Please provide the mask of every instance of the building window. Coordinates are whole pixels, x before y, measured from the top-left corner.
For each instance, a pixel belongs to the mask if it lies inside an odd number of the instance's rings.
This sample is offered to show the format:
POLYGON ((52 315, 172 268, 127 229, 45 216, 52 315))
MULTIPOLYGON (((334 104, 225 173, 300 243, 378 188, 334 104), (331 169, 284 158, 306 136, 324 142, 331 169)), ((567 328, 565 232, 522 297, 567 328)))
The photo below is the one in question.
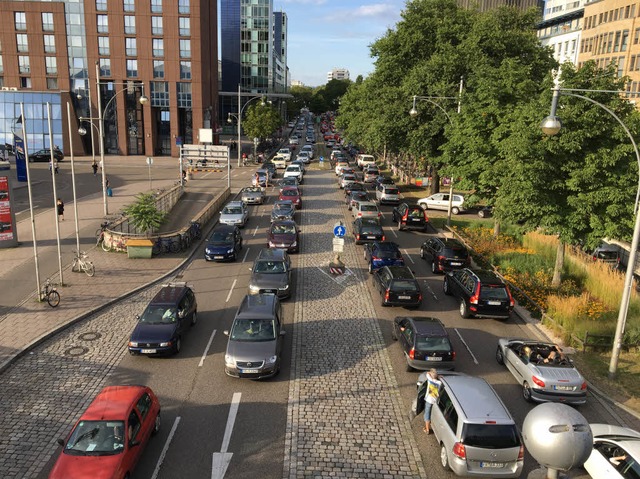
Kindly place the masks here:
POLYGON ((21 77, 20 80, 20 87, 23 88, 28 88, 30 89, 32 87, 31 80, 29 77, 21 77))
POLYGON ((191 69, 191 62, 189 61, 180 61, 180 79, 185 79, 189 80, 192 78, 191 69))
POLYGON ((169 107, 169 90, 167 82, 150 82, 151 94, 151 106, 156 107, 169 107))
POLYGON ((163 35, 163 17, 153 16, 152 19, 152 35, 163 35))
POLYGON ((629 38, 629 31, 625 29, 622 33, 622 39, 620 51, 623 52, 627 51, 628 44, 629 38))
POLYGON ((125 51, 127 56, 137 56, 137 45, 136 38, 125 38, 125 51))
POLYGON ((48 75, 52 76, 57 75, 57 61, 56 57, 45 57, 46 75, 48 75))
POLYGON ((136 25, 135 16, 126 15, 125 17, 124 15, 124 33, 127 34, 135 34, 136 32, 136 25))
POLYGON ((28 56, 20 56, 18 57, 19 61, 19 73, 24 74, 29 74, 30 72, 30 61, 28 56))
POLYGON ((46 79, 47 85, 47 89, 52 90, 57 90, 58 88, 58 79, 56 78, 48 78, 46 79))
POLYGON ((110 54, 109 43, 109 37, 98 37, 98 51, 99 55, 107 56, 110 54))
POLYGON ((164 61, 162 60, 154 60, 153 63, 153 77, 156 78, 164 78, 165 76, 164 61))
POLYGON ((192 104, 191 83, 181 82, 177 82, 177 100, 178 108, 191 108, 192 104))
POLYGON ((151 12, 154 13, 162 13, 162 0, 151 0, 151 12))
POLYGON ((107 11, 107 0, 96 0, 96 10, 99 11, 107 11))
POLYGON ((126 62, 126 74, 127 78, 134 78, 138 76, 138 64, 137 60, 133 59, 127 59, 126 62))
POLYGON ((191 58, 191 44, 190 40, 182 40, 182 38, 179 42, 180 56, 182 58, 191 58))
POLYGON ((4 77, 0 76, 0 87, 4 87, 5 86, 4 83, 4 77))
POLYGON ((15 25, 15 29, 18 30, 25 30, 27 29, 26 20, 26 13, 24 12, 15 12, 14 15, 15 25))
POLYGON ((624 71, 625 57, 621 56, 622 57, 618 57, 617 66, 617 74, 618 78, 622 78, 624 75, 624 71))
POLYGON ((3 58, 0 54, 0 74, 3 74, 4 73, 3 66, 3 58))
POLYGON ((28 52, 28 43, 27 34, 16 34, 17 51, 20 52, 28 52))
POLYGON ((108 16, 103 14, 99 14, 98 16, 97 14, 97 32, 100 33, 108 33, 108 16))
POLYGON ((135 0, 123 0, 123 10, 126 12, 134 12, 135 10, 135 0))
POLYGON ((54 20, 53 13, 48 12, 44 12, 41 14, 42 22, 42 27, 43 31, 54 31, 54 20))
POLYGON ((103 77, 107 77, 111 76, 111 72, 110 59, 101 58, 99 61, 100 72, 100 76, 103 77))
POLYGON ((182 36, 190 36, 190 18, 186 17, 180 17, 179 20, 179 35, 182 36))
POLYGON ((178 10, 179 14, 189 14, 190 12, 190 0, 179 0, 178 6, 178 10))
POLYGON ((164 55, 164 46, 163 39, 159 39, 155 38, 152 40, 152 44, 153 56, 156 57, 163 57, 164 55))

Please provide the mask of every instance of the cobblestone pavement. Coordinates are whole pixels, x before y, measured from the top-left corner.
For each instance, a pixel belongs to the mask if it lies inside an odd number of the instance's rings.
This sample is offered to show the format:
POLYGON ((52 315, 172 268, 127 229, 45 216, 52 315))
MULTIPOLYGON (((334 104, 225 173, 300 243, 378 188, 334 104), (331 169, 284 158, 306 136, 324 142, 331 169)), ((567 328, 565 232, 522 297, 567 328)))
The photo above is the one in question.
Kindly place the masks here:
POLYGON ((76 419, 76 414, 84 410, 105 384, 108 376, 127 353, 126 345, 128 336, 136 321, 135 316, 143 309, 161 286, 152 286, 117 304, 98 313, 57 335, 55 341, 47 341, 31 351, 20 360, 12 364, 2 375, 2 387, 0 391, 0 446, 0 476, 4 479, 27 479, 36 477, 59 447, 51 438, 64 437, 69 431, 69 417, 76 419))
POLYGON ((402 411, 400 395, 366 284, 366 270, 357 268, 356 258, 360 251, 351 238, 346 238, 342 258, 349 270, 345 276, 334 278, 328 274, 328 265, 332 257, 333 224, 344 218, 346 207, 331 171, 309 171, 305 177, 304 194, 304 214, 302 222, 302 246, 297 274, 291 380, 290 385, 283 479, 332 477, 355 478, 425 478, 425 471, 406 416, 402 411))

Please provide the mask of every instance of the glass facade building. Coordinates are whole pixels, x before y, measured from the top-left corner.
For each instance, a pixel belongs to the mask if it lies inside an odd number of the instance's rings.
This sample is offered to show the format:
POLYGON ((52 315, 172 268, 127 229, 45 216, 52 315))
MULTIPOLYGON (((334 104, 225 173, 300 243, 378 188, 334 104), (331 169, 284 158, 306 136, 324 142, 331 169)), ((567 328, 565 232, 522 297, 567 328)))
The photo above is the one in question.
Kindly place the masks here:
POLYGON ((20 103, 24 103, 24 118, 27 135, 27 147, 30 152, 50 147, 50 140, 47 116, 47 103, 51 103, 51 117, 53 144, 59 146, 63 145, 63 131, 61 97, 59 93, 42 92, 6 91, 0 94, 0 144, 13 144, 13 132, 22 137, 22 125, 16 122, 20 119, 20 103))

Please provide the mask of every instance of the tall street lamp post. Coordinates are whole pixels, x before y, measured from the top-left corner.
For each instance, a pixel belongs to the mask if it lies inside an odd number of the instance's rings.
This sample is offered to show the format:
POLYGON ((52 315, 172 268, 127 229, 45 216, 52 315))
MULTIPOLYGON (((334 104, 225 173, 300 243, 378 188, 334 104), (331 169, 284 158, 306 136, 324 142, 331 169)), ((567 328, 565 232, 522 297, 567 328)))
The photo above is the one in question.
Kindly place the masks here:
MULTIPOLYGON (((616 375, 618 366, 619 357, 622 347, 623 336, 627 318, 633 278, 633 272, 636 260, 638 246, 640 242, 640 216, 638 212, 640 192, 640 175, 639 184, 634 207, 635 223, 623 288, 609 368, 609 377, 613 379, 616 375)), ((622 127, 632 143, 640 171, 640 154, 633 136, 625 124, 613 111, 603 104, 576 92, 591 92, 620 94, 624 92, 612 90, 566 89, 556 86, 553 90, 553 94, 550 115, 543 119, 540 126, 544 134, 551 136, 558 134, 562 127, 561 120, 556 115, 559 96, 563 95, 577 97, 595 104, 610 114, 622 127)))
POLYGON ((234 114, 229 112, 227 120, 228 123, 232 123, 234 117, 237 122, 237 166, 240 167, 241 165, 241 157, 242 153, 241 140, 241 132, 242 114, 250 102, 257 99, 261 99, 261 105, 265 105, 265 95, 258 95, 251 98, 243 105, 241 104, 242 98, 241 91, 241 87, 238 83, 238 112, 234 114))

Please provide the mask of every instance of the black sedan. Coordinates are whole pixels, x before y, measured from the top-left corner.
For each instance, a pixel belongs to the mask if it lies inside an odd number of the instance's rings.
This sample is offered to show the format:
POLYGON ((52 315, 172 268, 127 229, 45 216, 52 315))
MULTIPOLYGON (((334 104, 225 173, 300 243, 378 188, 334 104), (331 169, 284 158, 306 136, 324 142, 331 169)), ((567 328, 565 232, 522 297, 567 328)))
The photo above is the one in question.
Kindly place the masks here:
POLYGON ((455 368, 455 361, 456 355, 446 330, 441 321, 432 317, 408 317, 402 316, 395 318, 392 331, 392 338, 399 342, 407 362, 407 370, 417 369, 422 370, 427 370, 435 367, 439 370, 451 370, 455 368))
POLYGON ((405 266, 384 266, 376 271, 373 275, 373 280, 375 288, 380 292, 382 299, 382 306, 403 306, 409 308, 418 308, 422 303, 422 296, 420 287, 411 270, 405 266))
POLYGON ((380 224, 379 219, 375 218, 357 218, 353 223, 353 232, 356 245, 357 244, 362 244, 368 242, 381 241, 385 241, 385 235, 382 227, 380 224))
MULTIPOLYGON (((29 161, 32 162, 47 161, 47 162, 51 160, 51 151, 48 147, 37 151, 33 153, 29 154, 29 161)), ((61 161, 64 159, 64 155, 60 149, 54 148, 53 152, 53 156, 55 161, 61 161)))
POLYGON ((228 260, 235 261, 239 252, 242 248, 243 244, 243 240, 240 231, 237 226, 220 224, 213 231, 207 242, 204 255, 207 261, 224 261, 228 260))

